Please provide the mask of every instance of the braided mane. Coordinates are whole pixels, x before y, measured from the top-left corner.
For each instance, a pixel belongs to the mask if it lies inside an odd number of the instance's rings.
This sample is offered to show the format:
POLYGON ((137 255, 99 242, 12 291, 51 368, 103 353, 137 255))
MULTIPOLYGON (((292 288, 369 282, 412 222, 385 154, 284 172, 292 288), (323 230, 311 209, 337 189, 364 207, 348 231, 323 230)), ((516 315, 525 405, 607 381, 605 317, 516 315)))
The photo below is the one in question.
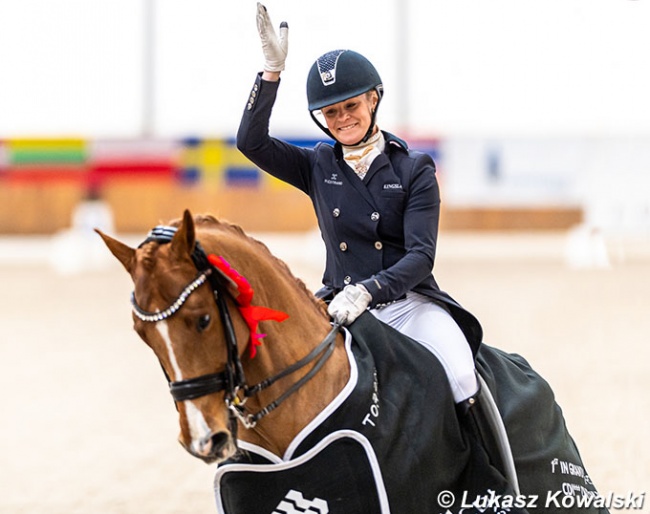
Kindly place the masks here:
MULTIPOLYGON (((199 214, 194 216, 194 222, 196 227, 202 227, 212 229, 227 231, 238 236, 248 242, 255 247, 256 251, 261 251, 274 262, 279 271, 296 284, 297 287, 322 314, 327 317, 327 307, 325 303, 319 299, 310 291, 302 280, 294 276, 287 264, 272 253, 264 243, 250 236, 238 225, 219 219, 209 214, 199 214)), ((176 227, 180 226, 182 219, 178 218, 169 222, 169 225, 176 227)))

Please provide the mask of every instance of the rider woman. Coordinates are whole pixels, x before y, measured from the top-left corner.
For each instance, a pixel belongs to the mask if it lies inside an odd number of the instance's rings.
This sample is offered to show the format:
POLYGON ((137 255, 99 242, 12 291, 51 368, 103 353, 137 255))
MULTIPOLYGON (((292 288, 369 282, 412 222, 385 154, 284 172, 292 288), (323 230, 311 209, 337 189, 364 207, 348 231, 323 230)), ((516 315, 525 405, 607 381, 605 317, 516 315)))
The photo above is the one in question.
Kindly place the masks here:
POLYGON ((258 3, 257 22, 265 59, 264 71, 257 76, 241 121, 237 137, 237 146, 242 153, 263 170, 305 192, 312 200, 326 249, 326 264, 320 296, 333 296, 328 309, 333 319, 348 325, 368 308, 379 319, 419 342, 436 355, 446 370, 456 403, 467 408, 473 404, 478 387, 473 358, 483 337, 479 321, 438 287, 432 273, 438 229, 440 198, 434 163, 429 155, 409 150, 406 142, 377 127, 376 114, 383 95, 383 85, 375 68, 365 57, 351 50, 336 50, 319 57, 309 71, 307 81, 308 108, 313 119, 326 134, 335 140, 335 145, 320 143, 312 149, 298 147, 269 136, 269 123, 287 53, 288 43, 288 25, 284 21, 276 35, 265 7, 258 3))

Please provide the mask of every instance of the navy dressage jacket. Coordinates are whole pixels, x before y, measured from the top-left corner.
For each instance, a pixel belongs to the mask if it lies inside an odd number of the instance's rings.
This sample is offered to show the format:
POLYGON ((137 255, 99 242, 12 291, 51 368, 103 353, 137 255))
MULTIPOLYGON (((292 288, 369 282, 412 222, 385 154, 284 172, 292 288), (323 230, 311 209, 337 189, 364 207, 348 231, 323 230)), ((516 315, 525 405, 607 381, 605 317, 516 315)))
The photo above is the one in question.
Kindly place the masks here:
POLYGON ((427 154, 410 150, 405 142, 385 131, 386 150, 374 159, 364 179, 360 179, 344 161, 340 144, 319 143, 313 148, 299 147, 269 136, 269 123, 280 82, 265 81, 258 74, 245 109, 237 136, 237 148, 261 169, 305 192, 312 200, 326 249, 326 263, 322 284, 336 292, 349 284, 361 283, 372 296, 371 308, 402 298, 410 290, 429 297, 446 307, 460 326, 475 354, 481 342, 482 329, 477 319, 439 288, 432 273, 436 251, 440 206, 440 197, 434 160, 427 154))

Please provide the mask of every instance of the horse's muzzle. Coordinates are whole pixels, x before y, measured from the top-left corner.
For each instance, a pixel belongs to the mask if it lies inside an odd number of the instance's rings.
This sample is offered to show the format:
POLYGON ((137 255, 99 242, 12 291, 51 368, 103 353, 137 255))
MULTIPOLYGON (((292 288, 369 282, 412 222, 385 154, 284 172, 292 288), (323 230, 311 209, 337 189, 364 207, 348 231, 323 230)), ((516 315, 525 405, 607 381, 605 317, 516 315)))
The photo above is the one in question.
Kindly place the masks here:
POLYGON ((184 448, 192 455, 208 463, 220 462, 230 457, 236 452, 236 448, 229 433, 225 431, 209 434, 201 439, 193 441, 188 445, 180 441, 184 448))

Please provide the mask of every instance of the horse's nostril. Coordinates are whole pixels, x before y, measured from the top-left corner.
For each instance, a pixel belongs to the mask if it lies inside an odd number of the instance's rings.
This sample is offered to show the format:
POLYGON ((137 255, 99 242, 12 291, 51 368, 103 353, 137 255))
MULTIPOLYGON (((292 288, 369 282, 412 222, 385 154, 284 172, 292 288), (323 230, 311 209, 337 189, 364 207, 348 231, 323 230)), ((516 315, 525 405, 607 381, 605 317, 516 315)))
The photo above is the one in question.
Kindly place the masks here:
POLYGON ((224 446, 228 443, 228 434, 225 432, 219 432, 211 436, 212 448, 212 453, 214 454, 220 452, 224 446))

